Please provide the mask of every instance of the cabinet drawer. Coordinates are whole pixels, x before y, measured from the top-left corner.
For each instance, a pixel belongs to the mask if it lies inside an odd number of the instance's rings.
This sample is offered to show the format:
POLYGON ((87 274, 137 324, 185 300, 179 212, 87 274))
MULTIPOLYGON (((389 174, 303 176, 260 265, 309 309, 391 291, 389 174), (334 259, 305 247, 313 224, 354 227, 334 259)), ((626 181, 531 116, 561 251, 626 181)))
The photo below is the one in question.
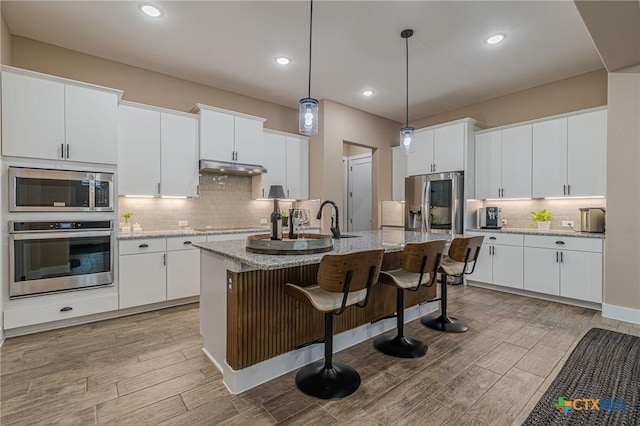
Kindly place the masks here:
POLYGON ((148 239, 125 240, 119 241, 119 255, 138 254, 146 253, 161 252, 166 250, 166 238, 154 238, 148 239))
POLYGON ((166 242, 168 251, 185 250, 193 249, 197 249, 190 244, 195 243, 207 242, 207 236, 203 235, 195 236, 176 237, 167 238, 166 242))
POLYGON ((471 231, 466 234, 472 236, 484 236, 483 244, 509 245, 514 246, 522 246, 524 241, 524 235, 518 234, 509 234, 493 232, 487 232, 471 231))
POLYGON ((118 294, 107 295, 91 298, 76 300, 72 302, 63 302, 17 309, 4 310, 4 328, 9 329, 43 323, 61 320, 110 311, 118 310, 118 294))
POLYGON ((602 252, 602 239, 592 238, 583 238, 559 236, 549 236, 527 235, 526 234, 524 243, 526 247, 530 247, 547 248, 561 250, 571 250, 593 252, 602 252))

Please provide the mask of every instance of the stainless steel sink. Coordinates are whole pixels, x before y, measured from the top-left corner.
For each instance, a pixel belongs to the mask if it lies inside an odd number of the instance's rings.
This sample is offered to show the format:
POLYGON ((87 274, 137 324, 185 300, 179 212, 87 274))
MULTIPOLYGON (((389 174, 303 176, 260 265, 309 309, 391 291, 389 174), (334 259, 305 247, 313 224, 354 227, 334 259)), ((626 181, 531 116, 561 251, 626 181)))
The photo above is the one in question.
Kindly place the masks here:
POLYGON ((341 234, 340 238, 356 238, 361 237, 360 235, 346 234, 341 234))

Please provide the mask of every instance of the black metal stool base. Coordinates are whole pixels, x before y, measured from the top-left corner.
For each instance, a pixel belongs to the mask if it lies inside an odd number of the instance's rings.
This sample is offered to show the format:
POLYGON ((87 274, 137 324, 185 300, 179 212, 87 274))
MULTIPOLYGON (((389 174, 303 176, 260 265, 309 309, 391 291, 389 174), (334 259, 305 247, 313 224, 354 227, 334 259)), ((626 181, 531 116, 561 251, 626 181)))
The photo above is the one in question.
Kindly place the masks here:
POLYGON ((460 333, 468 331, 468 325, 464 321, 451 317, 440 315, 435 315, 431 314, 433 315, 426 316, 421 319, 421 324, 430 328, 441 331, 453 333, 460 333))
POLYGON ((352 368, 344 364, 334 362, 332 368, 325 368, 325 360, 315 362, 304 367, 297 373, 295 380, 297 387, 305 394, 324 400, 336 400, 344 398, 354 393, 359 387, 361 382, 360 375, 352 368))
POLYGON ((391 356, 399 358, 419 358, 425 356, 428 350, 427 345, 414 338, 402 336, 382 336, 374 340, 374 347, 385 354, 391 356))

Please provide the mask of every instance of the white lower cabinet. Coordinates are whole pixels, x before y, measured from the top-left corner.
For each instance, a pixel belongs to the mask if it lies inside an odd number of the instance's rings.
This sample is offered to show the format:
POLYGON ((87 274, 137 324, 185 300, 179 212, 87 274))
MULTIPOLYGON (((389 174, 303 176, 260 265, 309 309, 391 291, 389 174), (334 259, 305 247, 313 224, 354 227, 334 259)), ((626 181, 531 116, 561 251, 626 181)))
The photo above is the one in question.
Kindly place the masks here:
POLYGON ((559 296, 560 292, 559 253, 557 250, 526 247, 525 252, 524 289, 531 291, 559 296))
POLYGON ((480 235, 484 236, 483 244, 480 251, 474 273, 468 277, 470 280, 521 289, 523 288, 523 236, 515 234, 475 233, 469 233, 470 236, 480 235))
POLYGON ((196 296, 200 295, 200 249, 196 248, 191 245, 193 243, 206 241, 206 236, 195 236, 191 237, 183 237, 167 238, 167 300, 196 296))
POLYGON ((167 293, 166 288, 166 252, 154 252, 156 253, 136 254, 120 256, 119 271, 120 278, 119 283, 120 309, 165 301, 167 293))

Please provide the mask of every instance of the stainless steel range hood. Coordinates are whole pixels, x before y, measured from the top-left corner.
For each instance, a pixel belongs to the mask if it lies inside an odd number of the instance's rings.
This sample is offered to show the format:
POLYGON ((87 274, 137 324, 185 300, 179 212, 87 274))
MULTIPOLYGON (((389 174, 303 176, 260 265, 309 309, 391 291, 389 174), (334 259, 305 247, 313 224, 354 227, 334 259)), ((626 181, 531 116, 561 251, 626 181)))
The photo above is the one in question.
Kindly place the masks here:
POLYGON ((212 160, 200 160, 199 164, 201 173, 220 174, 226 174, 250 176, 262 174, 267 172, 267 169, 262 166, 238 163, 231 163, 212 160))

